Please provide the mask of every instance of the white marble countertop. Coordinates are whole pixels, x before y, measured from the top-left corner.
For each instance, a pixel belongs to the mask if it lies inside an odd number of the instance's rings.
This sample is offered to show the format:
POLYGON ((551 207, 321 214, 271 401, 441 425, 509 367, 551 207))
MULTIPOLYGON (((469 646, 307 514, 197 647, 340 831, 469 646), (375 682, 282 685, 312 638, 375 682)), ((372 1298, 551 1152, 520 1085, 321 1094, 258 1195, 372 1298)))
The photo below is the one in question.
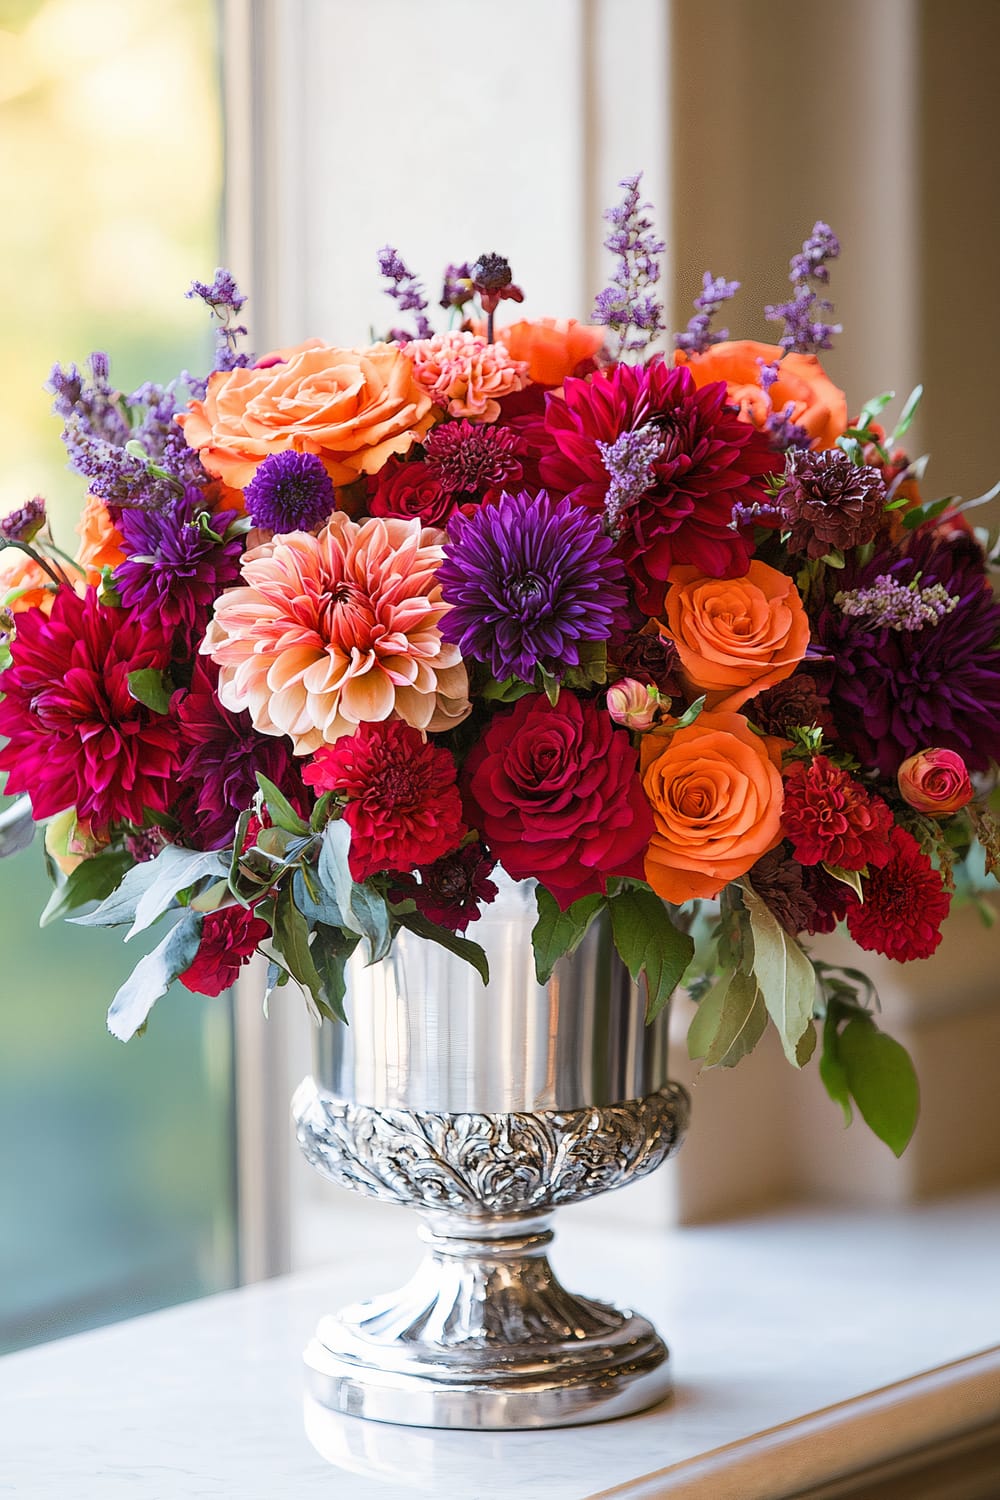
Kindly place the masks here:
POLYGON ((417 1494, 459 1500, 584 1500, 607 1492, 643 1500, 758 1500, 812 1493, 812 1485, 904 1449, 1000 1418, 1000 1192, 891 1212, 794 1211, 736 1223, 617 1236, 563 1210, 553 1260, 572 1288, 625 1301, 652 1317, 672 1348, 676 1386, 674 1400, 647 1414, 607 1424, 547 1433, 478 1434, 419 1431, 340 1418, 304 1403, 300 1352, 321 1312, 405 1278, 416 1259, 415 1243, 375 1228, 340 1268, 283 1278, 0 1358, 0 1496, 29 1500, 183 1500, 196 1498, 386 1500, 417 1494))

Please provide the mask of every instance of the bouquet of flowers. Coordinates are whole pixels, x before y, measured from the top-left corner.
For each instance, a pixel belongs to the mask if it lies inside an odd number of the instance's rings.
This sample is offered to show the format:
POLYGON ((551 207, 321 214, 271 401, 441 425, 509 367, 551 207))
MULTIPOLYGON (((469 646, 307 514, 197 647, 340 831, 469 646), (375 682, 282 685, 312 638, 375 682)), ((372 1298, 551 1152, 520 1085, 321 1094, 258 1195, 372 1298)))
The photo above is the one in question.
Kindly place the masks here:
MULTIPOLYGON (((112 1001, 109 1028, 128 1039, 175 979, 203 995, 221 992, 257 950, 269 958, 269 987, 298 981, 316 1018, 343 1019, 344 962, 357 945, 375 963, 402 926, 465 957, 488 978, 484 951, 467 933, 496 893, 493 871, 537 882, 536 968, 542 982, 602 911, 653 1016, 684 977, 699 1001, 689 1046, 708 1066, 736 1063, 773 1022, 791 1065, 804 1066, 822 1035, 820 1074, 831 1096, 901 1151, 916 1121, 917 1086, 906 1054, 875 1025, 876 996, 863 974, 814 962, 802 940, 843 923, 859 947, 908 961, 932 954, 949 907, 953 866, 978 838, 995 873, 999 840, 987 805, 1000 733, 1000 610, 988 583, 993 545, 969 526, 957 501, 921 499, 922 466, 900 448, 920 392, 887 431, 888 393, 852 410, 817 358, 837 332, 824 293, 838 240, 819 223, 791 262, 791 296, 765 312, 782 330, 774 344, 730 339, 712 320, 739 285, 707 274, 690 323, 663 353, 658 242, 636 176, 607 216, 616 271, 587 323, 497 319, 523 296, 500 254, 446 268, 436 332, 421 285, 392 247, 380 251, 380 269, 404 326, 362 349, 310 341, 257 358, 243 351, 242 297, 228 272, 191 288, 218 320, 214 371, 121 394, 102 353, 50 379, 71 465, 88 483, 75 557, 56 546, 39 499, 0 522, 0 769, 40 821, 56 887, 44 916, 141 932, 165 917, 169 928, 112 1001)), ((23 845, 23 828, 8 814, 0 848, 23 845)))

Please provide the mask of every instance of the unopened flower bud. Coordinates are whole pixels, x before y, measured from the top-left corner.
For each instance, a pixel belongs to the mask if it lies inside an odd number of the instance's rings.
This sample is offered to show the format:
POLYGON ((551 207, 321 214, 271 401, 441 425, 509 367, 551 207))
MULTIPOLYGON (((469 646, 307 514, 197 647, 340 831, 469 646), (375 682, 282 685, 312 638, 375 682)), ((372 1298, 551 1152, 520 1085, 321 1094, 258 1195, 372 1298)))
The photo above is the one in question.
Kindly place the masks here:
POLYGON ((968 771, 962 757, 955 751, 938 748, 928 748, 905 760, 898 770, 897 777, 900 792, 907 803, 916 810, 930 817, 942 817, 957 812, 971 800, 974 794, 968 771))
POLYGON ((610 716, 614 722, 634 731, 644 731, 652 726, 660 709, 660 696, 656 687, 631 678, 623 678, 611 685, 607 693, 607 708, 610 716))
POLYGON ((40 497, 35 497, 0 521, 0 538, 9 543, 29 544, 44 526, 46 519, 45 501, 40 497))

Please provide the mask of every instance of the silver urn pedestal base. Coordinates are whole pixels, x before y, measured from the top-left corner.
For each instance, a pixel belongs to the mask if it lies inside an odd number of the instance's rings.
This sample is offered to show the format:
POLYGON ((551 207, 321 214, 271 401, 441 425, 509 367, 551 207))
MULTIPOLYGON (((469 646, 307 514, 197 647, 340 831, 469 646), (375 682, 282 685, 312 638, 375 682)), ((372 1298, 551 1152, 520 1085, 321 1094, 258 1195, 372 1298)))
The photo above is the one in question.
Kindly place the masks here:
POLYGON ((472 1429, 544 1428, 600 1421, 641 1411, 667 1396, 672 1383, 666 1346, 645 1317, 565 1290, 548 1262, 551 1211, 627 1184, 655 1170, 680 1143, 688 1120, 688 1095, 666 1077, 666 1015, 646 1028, 638 996, 601 925, 596 923, 572 959, 561 961, 547 987, 535 981, 530 941, 534 904, 531 883, 506 882, 475 933, 491 959, 488 991, 469 967, 434 945, 401 932, 388 959, 370 968, 350 964, 347 1005, 350 1027, 323 1025, 317 1039, 315 1074, 300 1085, 293 1102, 298 1138, 306 1157, 334 1183, 418 1210, 426 1256, 407 1286, 323 1318, 305 1354, 308 1390, 323 1405, 343 1414, 412 1426, 472 1429))

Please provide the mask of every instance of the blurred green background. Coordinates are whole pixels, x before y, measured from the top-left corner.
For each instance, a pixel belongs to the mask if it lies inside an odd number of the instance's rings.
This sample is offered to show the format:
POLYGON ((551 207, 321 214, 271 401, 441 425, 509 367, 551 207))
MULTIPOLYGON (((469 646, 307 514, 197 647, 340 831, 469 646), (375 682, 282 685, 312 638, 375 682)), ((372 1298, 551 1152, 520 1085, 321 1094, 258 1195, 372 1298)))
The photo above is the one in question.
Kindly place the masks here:
MULTIPOLYGON (((81 363, 94 347, 108 351, 120 389, 208 366, 211 340, 203 310, 182 295, 193 277, 210 279, 218 257, 222 141, 214 6, 210 0, 0 0, 0 515, 39 493, 49 499, 56 538, 74 551, 72 530, 86 490, 68 469, 44 384, 54 361, 81 363)), ((0 1352, 235 1284, 236 1266, 232 1016, 227 997, 209 1002, 177 987, 157 1004, 147 1035, 124 1047, 105 1032, 104 1015, 115 990, 141 954, 114 934, 58 925, 40 931, 36 921, 48 895, 39 834, 32 849, 0 863, 0 1352)))

